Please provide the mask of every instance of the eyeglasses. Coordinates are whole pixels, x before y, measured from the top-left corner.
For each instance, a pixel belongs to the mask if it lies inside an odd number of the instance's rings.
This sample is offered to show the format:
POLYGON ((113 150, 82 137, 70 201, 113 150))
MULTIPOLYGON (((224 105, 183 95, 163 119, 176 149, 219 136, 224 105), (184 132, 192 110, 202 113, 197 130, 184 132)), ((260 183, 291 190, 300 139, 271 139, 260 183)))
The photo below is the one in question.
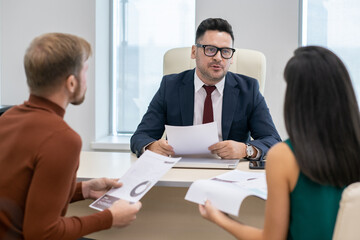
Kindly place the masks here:
POLYGON ((230 59, 233 55, 235 51, 235 49, 231 48, 220 48, 210 45, 206 45, 198 44, 197 42, 196 46, 198 47, 202 47, 204 50, 204 54, 209 57, 212 57, 216 55, 218 51, 220 51, 222 58, 226 59, 230 59))

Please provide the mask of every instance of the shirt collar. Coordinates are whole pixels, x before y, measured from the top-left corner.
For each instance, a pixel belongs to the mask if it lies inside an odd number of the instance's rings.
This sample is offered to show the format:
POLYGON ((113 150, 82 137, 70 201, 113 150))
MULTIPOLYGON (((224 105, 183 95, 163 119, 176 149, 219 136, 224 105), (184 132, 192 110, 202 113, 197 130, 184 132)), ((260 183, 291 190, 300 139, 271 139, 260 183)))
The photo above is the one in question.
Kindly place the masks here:
MULTIPOLYGON (((194 72, 194 84, 195 92, 197 92, 201 89, 204 84, 204 82, 202 82, 202 81, 198 76, 195 70, 194 72)), ((223 93, 225 78, 227 76, 224 76, 223 79, 216 84, 215 83, 216 89, 220 94, 221 96, 223 93)))

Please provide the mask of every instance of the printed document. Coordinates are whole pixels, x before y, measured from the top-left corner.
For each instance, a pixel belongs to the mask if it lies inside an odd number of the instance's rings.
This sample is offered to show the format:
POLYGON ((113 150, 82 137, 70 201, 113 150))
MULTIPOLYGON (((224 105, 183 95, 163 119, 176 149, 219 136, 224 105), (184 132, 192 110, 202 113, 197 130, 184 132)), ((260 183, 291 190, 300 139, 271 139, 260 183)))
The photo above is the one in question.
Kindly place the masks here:
POLYGON ((248 172, 236 170, 233 170, 215 177, 211 179, 195 181, 189 188, 185 197, 186 200, 200 204, 204 204, 206 200, 210 200, 211 204, 223 212, 238 216, 241 204, 246 197, 253 195, 266 200, 267 196, 267 189, 265 173, 260 172, 248 172))
POLYGON ((177 163, 181 158, 171 158, 157 154, 148 150, 147 149, 140 157, 120 179, 119 182, 123 182, 123 186, 119 188, 114 188, 109 191, 104 195, 92 203, 90 207, 101 211, 105 209, 110 207, 114 202, 120 199, 126 200, 130 202, 136 202, 140 200, 156 183, 167 171, 171 169, 173 165, 177 163))
POLYGON ((175 126, 165 125, 166 132, 168 140, 168 144, 172 146, 176 155, 193 155, 208 154, 212 154, 207 148, 219 141, 217 126, 217 122, 211 122, 211 123, 189 126, 175 126))
POLYGON ((211 154, 211 152, 208 148, 219 141, 217 126, 217 122, 211 122, 211 123, 189 126, 173 126, 165 125, 169 145, 173 147, 176 156, 180 156, 183 158, 173 167, 178 168, 207 168, 230 169, 235 169, 239 162, 239 159, 228 159, 226 160, 222 159, 215 154, 211 154))

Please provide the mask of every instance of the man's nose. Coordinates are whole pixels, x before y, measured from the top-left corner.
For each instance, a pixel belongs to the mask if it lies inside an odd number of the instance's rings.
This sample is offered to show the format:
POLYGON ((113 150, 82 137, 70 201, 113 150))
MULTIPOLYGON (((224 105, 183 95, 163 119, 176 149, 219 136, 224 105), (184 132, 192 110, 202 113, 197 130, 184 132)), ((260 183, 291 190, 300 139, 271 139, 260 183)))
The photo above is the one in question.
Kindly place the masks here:
POLYGON ((215 60, 220 61, 222 60, 221 51, 217 51, 217 52, 213 57, 215 60))

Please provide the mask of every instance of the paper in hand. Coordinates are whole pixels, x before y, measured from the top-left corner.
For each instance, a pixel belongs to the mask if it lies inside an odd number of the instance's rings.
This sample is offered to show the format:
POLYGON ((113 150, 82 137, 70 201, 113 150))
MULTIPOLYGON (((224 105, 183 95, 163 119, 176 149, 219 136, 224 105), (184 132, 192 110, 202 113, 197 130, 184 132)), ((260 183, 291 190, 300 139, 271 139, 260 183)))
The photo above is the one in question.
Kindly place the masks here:
POLYGON ((126 200, 130 202, 136 202, 140 200, 156 183, 167 171, 171 169, 173 165, 177 163, 181 158, 171 158, 146 150, 141 156, 120 179, 119 182, 123 182, 123 186, 119 188, 114 188, 109 191, 104 195, 92 203, 89 207, 99 210, 103 210, 110 207, 114 202, 120 199, 126 200))
POLYGON ((176 155, 190 155, 211 154, 210 150, 207 148, 219 141, 217 126, 217 122, 211 122, 211 123, 189 126, 175 126, 165 125, 166 132, 168 140, 168 144, 172 146, 176 155))
POLYGON ((241 204, 246 197, 251 196, 256 196, 263 199, 267 199, 267 187, 265 173, 258 173, 233 170, 215 177, 211 179, 195 181, 189 188, 185 197, 186 200, 200 204, 204 204, 206 200, 210 200, 212 205, 222 211, 233 215, 238 216, 239 211, 241 204))

